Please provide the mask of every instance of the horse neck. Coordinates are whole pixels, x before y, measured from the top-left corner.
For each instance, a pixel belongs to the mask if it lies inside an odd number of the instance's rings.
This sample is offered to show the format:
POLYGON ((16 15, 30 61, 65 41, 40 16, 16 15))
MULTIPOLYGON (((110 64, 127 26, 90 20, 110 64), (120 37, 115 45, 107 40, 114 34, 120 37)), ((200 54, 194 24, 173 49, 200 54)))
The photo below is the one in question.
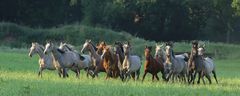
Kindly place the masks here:
POLYGON ((60 59, 61 55, 61 53, 56 49, 59 49, 55 46, 53 46, 52 53, 54 58, 56 59, 60 59))
POLYGON ((43 49, 39 46, 37 49, 37 53, 40 58, 43 58, 45 56, 43 52, 45 50, 43 49))
POLYGON ((118 53, 120 61, 123 62, 124 58, 124 53, 120 50, 118 50, 118 53))
POLYGON ((107 52, 110 54, 106 55, 105 54, 104 60, 109 60, 107 61, 113 62, 114 56, 115 55, 111 52, 107 52))
POLYGON ((162 49, 161 49, 158 59, 164 61, 166 61, 166 54, 164 50, 162 49))
POLYGON ((90 44, 91 46, 88 47, 90 51, 91 55, 92 56, 96 58, 96 57, 100 55, 97 55, 96 51, 93 46, 94 45, 90 44))

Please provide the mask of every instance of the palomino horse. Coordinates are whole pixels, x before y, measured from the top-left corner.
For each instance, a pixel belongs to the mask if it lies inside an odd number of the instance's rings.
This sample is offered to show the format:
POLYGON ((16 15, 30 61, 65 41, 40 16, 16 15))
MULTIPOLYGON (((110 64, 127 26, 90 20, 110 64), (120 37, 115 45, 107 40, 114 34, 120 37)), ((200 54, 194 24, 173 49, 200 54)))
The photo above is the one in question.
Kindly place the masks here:
POLYGON ((91 71, 89 71, 89 69, 92 65, 91 57, 88 55, 82 55, 77 52, 78 51, 73 48, 75 47, 69 44, 65 43, 62 43, 61 41, 59 48, 60 49, 67 52, 67 51, 71 51, 75 53, 77 55, 79 55, 80 59, 79 57, 80 61, 79 64, 80 64, 79 68, 80 70, 83 69, 87 72, 87 78, 89 74, 89 72, 91 72, 93 73, 89 75, 92 75, 94 73, 91 71))
POLYGON ((172 47, 172 44, 167 43, 166 46, 166 60, 164 64, 165 69, 165 73, 168 74, 167 79, 168 81, 169 79, 172 75, 172 80, 174 83, 174 78, 177 77, 182 77, 182 78, 185 82, 185 76, 187 73, 187 66, 184 60, 184 56, 180 55, 176 55, 175 57, 172 47))
POLYGON ((161 60, 157 61, 156 58, 155 60, 151 54, 152 47, 150 47, 146 46, 145 49, 144 53, 146 58, 144 68, 144 73, 142 81, 144 81, 144 79, 147 73, 151 73, 152 75, 152 82, 156 76, 157 81, 158 79, 159 81, 159 78, 157 74, 159 73, 157 72, 161 72, 162 74, 162 79, 166 80, 165 77, 164 72, 164 68, 163 61, 161 60))
MULTIPOLYGON (((53 62, 53 58, 51 54, 44 55, 46 54, 43 53, 44 49, 44 46, 37 43, 32 43, 32 45, 29 52, 29 56, 31 57, 35 54, 37 53, 39 57, 39 66, 40 64, 39 69, 38 76, 41 76, 42 78, 42 71, 46 69, 51 70, 56 70, 56 68, 53 62)), ((59 73, 60 78, 61 77, 61 73, 59 73)))
POLYGON ((135 55, 130 55, 130 51, 131 47, 129 43, 128 41, 128 43, 123 45, 124 53, 125 57, 124 55, 124 59, 123 64, 119 65, 118 64, 120 71, 120 76, 122 80, 126 79, 128 77, 130 80, 130 75, 132 75, 132 77, 135 81, 136 80, 139 78, 141 65, 140 57, 135 55))
POLYGON ((106 46, 104 47, 103 48, 103 52, 101 56, 103 60, 103 64, 107 74, 106 79, 110 77, 118 78, 117 77, 119 76, 118 61, 117 55, 109 48, 111 47, 106 46))
POLYGON ((84 44, 83 43, 83 48, 81 49, 81 53, 82 53, 86 50, 88 50, 90 52, 90 56, 91 56, 93 62, 94 76, 98 76, 98 73, 101 72, 105 72, 105 70, 103 66, 103 62, 102 61, 101 56, 96 53, 96 49, 92 43, 91 40, 86 40, 84 44))
POLYGON ((44 54, 50 53, 50 51, 53 55, 53 57, 56 62, 55 62, 57 66, 58 70, 62 70, 63 74, 63 78, 67 77, 66 76, 66 68, 68 68, 75 71, 73 72, 76 72, 76 76, 79 77, 79 67, 78 69, 79 64, 78 66, 79 60, 79 56, 78 56, 72 52, 71 51, 65 52, 61 50, 52 43, 50 42, 48 42, 45 46, 44 54))

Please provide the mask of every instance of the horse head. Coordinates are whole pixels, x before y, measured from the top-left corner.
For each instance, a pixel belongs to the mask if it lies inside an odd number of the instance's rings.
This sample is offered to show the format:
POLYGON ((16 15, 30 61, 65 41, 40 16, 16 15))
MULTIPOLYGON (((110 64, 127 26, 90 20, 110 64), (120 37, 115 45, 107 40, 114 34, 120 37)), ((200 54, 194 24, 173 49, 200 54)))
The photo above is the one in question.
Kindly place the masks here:
POLYGON ((83 52, 87 49, 89 49, 91 42, 91 40, 86 40, 84 44, 83 45, 82 50, 81 48, 81 53, 85 53, 83 52))
POLYGON ((32 57, 36 52, 37 54, 37 51, 38 43, 32 43, 32 45, 29 52, 29 56, 32 57))
POLYGON ((53 50, 53 46, 54 46, 52 42, 47 42, 45 46, 44 53, 45 54, 46 54, 52 51, 53 50))
POLYGON ((123 43, 123 48, 124 54, 125 56, 130 54, 130 52, 131 46, 129 42, 128 42, 124 44, 123 43))

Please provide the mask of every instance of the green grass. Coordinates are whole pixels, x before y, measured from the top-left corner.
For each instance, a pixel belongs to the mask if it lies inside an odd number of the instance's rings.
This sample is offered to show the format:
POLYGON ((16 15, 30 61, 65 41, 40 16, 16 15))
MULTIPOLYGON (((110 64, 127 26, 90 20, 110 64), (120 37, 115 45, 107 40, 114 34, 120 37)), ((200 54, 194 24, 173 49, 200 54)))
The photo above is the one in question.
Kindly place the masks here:
MULTIPOLYGON (((0 96, 45 96, 49 95, 62 96, 76 95, 89 96, 148 96, 157 96, 162 95, 177 96, 181 95, 184 96, 189 95, 200 96, 222 96, 226 95, 230 96, 239 95, 240 93, 240 80, 239 67, 240 69, 239 59, 229 59, 215 60, 217 70, 217 74, 219 81, 217 85, 212 77, 213 84, 211 85, 206 84, 206 85, 201 84, 199 85, 192 85, 177 83, 168 83, 161 81, 163 80, 152 82, 150 74, 148 74, 144 82, 131 80, 128 82, 123 83, 120 79, 113 79, 105 80, 105 74, 101 73, 99 78, 91 79, 92 78, 87 78, 85 72, 81 71, 80 79, 75 78, 75 74, 73 72, 69 72, 71 77, 65 79, 59 78, 56 71, 49 71, 45 70, 43 73, 43 78, 39 78, 37 75, 38 67, 38 59, 37 55, 32 58, 28 57, 27 51, 23 49, 6 49, 0 52, 0 96)), ((141 73, 141 79, 143 74, 141 73)), ((161 76, 160 72, 158 75, 161 76)))

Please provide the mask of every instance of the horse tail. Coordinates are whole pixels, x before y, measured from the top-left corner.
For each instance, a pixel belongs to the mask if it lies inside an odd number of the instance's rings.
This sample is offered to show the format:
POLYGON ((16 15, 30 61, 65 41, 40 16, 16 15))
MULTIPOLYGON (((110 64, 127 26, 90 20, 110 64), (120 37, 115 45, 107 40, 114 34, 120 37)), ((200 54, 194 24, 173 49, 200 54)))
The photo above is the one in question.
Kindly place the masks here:
POLYGON ((84 60, 86 58, 80 54, 78 54, 80 59, 80 60, 84 60))
POLYGON ((187 62, 188 62, 189 58, 188 53, 184 53, 183 55, 184 57, 184 61, 187 62))

